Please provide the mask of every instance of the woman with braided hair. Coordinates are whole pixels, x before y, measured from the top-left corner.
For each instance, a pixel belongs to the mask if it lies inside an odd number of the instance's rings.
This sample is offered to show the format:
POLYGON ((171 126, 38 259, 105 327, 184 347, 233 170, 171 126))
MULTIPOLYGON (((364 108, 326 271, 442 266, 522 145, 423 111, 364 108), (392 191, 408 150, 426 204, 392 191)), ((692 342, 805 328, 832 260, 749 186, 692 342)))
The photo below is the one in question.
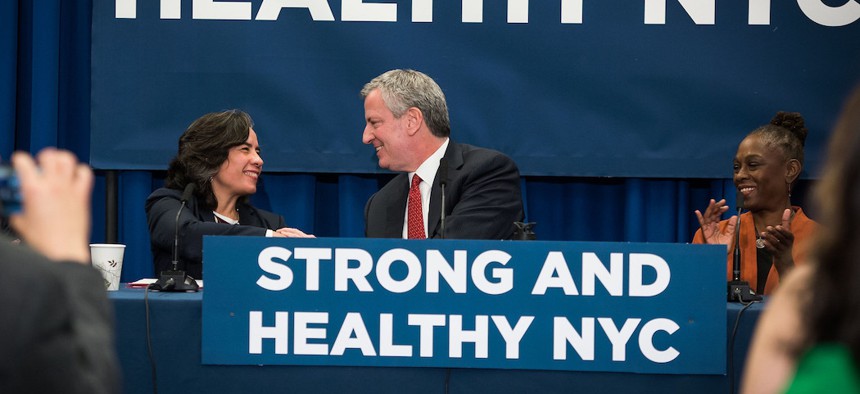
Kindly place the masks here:
MULTIPOLYGON (((768 294, 775 290, 780 280, 797 264, 804 264, 809 249, 810 239, 815 232, 817 224, 806 216, 801 208, 791 204, 791 191, 803 168, 805 140, 808 132, 800 113, 778 112, 771 122, 750 132, 738 146, 733 165, 734 173, 733 179, 738 193, 743 195, 744 207, 748 212, 741 215, 740 241, 741 259, 741 280, 749 282, 751 288, 758 294, 768 294)), ((733 255, 737 215, 725 220, 720 220, 722 214, 728 210, 725 199, 716 201, 712 198, 704 213, 695 211, 701 227, 694 236, 693 244, 727 244, 727 279, 732 280, 733 255)))

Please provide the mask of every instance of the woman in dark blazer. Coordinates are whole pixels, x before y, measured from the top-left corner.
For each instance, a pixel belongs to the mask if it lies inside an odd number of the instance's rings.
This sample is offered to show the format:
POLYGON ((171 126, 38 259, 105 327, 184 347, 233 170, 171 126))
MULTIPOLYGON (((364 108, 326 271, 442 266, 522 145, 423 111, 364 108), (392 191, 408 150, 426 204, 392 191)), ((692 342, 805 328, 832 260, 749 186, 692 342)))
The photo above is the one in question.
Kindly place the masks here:
POLYGON ((145 202, 156 275, 162 271, 172 269, 174 239, 177 227, 177 213, 181 205, 182 195, 189 185, 193 185, 193 191, 178 219, 179 248, 178 253, 179 268, 193 278, 202 279, 202 240, 204 235, 235 235, 281 237, 312 237, 297 229, 285 227, 283 216, 250 206, 247 197, 256 192, 257 183, 262 171, 263 162, 253 122, 247 113, 237 110, 229 110, 205 115, 194 121, 179 139, 178 155, 170 162, 165 187, 153 192, 145 202))

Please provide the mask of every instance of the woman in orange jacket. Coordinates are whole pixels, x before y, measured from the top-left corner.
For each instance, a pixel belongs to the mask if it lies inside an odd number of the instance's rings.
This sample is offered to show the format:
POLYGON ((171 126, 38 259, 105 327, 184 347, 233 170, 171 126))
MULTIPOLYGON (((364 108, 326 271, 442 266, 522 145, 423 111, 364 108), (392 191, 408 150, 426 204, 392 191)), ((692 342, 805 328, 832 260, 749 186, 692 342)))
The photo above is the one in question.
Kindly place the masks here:
MULTIPOLYGON (((796 264, 804 264, 817 223, 808 218, 800 207, 791 205, 791 189, 802 171, 804 156, 803 147, 808 133, 801 115, 797 113, 778 112, 768 125, 759 127, 747 135, 738 147, 734 160, 734 182, 738 193, 743 195, 743 207, 749 211, 741 215, 740 241, 741 259, 741 280, 749 282, 751 288, 758 294, 770 294, 778 285, 780 277, 784 277, 796 264)), ((694 236, 693 244, 727 244, 727 279, 732 280, 733 256, 737 215, 725 220, 720 220, 722 214, 728 210, 725 199, 719 201, 711 200, 704 213, 695 211, 701 227, 694 236)))

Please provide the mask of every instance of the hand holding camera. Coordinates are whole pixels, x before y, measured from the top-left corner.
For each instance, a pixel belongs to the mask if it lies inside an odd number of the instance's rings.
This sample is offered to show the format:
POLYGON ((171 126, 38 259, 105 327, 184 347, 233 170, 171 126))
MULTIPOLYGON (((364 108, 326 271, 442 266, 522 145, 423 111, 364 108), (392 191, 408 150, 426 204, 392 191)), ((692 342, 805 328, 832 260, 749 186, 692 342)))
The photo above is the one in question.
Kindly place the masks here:
POLYGON ((13 154, 12 161, 15 173, 5 178, 8 185, 7 190, 3 191, 3 205, 12 226, 26 243, 34 249, 55 260, 68 260, 89 264, 90 199, 93 181, 93 173, 89 167, 78 163, 73 153, 50 148, 41 151, 37 156, 38 163, 27 153, 17 152, 13 154), (10 196, 10 204, 6 200, 6 195, 10 196), (15 191, 15 186, 19 186, 19 191, 15 191))

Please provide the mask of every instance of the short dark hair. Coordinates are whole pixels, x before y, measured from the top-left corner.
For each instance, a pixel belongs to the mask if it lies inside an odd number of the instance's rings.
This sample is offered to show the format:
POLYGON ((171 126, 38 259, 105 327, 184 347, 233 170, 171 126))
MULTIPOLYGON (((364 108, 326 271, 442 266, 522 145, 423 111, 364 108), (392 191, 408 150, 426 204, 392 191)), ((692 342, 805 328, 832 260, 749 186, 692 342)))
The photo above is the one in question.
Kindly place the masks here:
POLYGON ((213 209, 217 207, 217 202, 211 187, 210 180, 218 171, 220 167, 227 159, 230 149, 246 142, 254 122, 248 114, 240 110, 233 109, 221 112, 215 112, 206 114, 192 122, 180 137, 178 143, 178 152, 169 165, 166 181, 166 187, 181 190, 191 183, 196 185, 195 195, 204 199, 204 208, 213 209))

